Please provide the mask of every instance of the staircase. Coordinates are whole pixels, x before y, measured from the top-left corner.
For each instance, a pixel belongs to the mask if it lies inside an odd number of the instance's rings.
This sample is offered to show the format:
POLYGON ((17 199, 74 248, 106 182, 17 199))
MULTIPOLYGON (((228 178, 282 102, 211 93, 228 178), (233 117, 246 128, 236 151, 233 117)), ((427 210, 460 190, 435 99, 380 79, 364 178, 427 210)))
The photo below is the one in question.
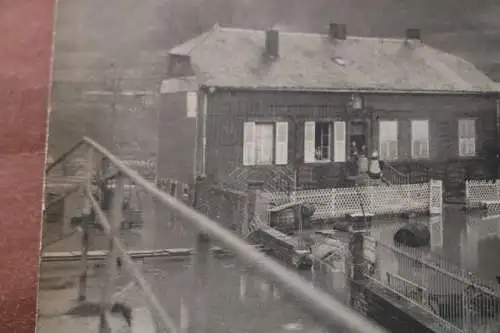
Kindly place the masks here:
POLYGON ((390 185, 400 185, 409 184, 410 180, 409 175, 403 174, 388 163, 385 163, 383 168, 382 169, 381 179, 385 184, 390 185))
POLYGON ((248 189, 248 183, 253 182, 258 183, 261 190, 268 192, 285 192, 296 188, 294 173, 288 169, 285 169, 281 167, 270 166, 266 166, 265 170, 241 166, 233 170, 223 182, 226 186, 244 191, 248 189))
POLYGON ((402 185, 409 184, 409 176, 402 173, 386 162, 382 170, 380 179, 373 179, 369 177, 368 173, 363 173, 356 175, 347 177, 354 185, 361 186, 365 186, 402 185))

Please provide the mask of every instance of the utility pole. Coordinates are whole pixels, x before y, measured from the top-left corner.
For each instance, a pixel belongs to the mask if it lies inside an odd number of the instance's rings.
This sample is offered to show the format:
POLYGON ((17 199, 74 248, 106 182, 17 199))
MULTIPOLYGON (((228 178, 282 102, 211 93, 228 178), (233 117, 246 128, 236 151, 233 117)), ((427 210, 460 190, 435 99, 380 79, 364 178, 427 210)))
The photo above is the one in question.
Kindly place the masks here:
MULTIPOLYGON (((297 193, 299 181, 299 177, 300 155, 297 149, 299 141, 299 122, 296 115, 293 115, 289 118, 292 129, 293 145, 293 156, 292 160, 293 178, 293 183, 289 188, 289 197, 292 202, 297 203, 297 193)), ((299 234, 303 235, 302 234, 303 230, 302 205, 298 205, 295 209, 295 218, 297 219, 299 230, 299 234)), ((302 237, 299 237, 299 247, 302 248, 303 246, 302 237)))

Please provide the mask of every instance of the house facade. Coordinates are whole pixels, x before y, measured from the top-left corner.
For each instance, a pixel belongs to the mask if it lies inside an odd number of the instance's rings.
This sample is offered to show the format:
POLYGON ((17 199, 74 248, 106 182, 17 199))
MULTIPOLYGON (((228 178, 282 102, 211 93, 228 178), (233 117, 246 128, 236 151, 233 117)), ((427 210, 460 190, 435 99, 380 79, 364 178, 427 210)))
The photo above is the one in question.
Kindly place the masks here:
POLYGON ((490 162, 497 151, 499 108, 497 86, 486 76, 465 60, 437 50, 421 42, 419 30, 409 29, 402 39, 367 38, 347 36, 345 25, 331 24, 327 34, 313 34, 247 30, 218 27, 171 50, 169 61, 169 78, 162 83, 164 109, 159 116, 159 130, 158 177, 170 177, 190 186, 197 176, 203 176, 213 182, 222 182, 237 169, 252 170, 248 183, 266 183, 270 170, 281 170, 294 175, 299 187, 316 188, 349 185, 351 156, 354 150, 365 147, 368 154, 376 150, 389 168, 415 182, 430 178, 442 179, 449 190, 468 177, 486 178, 495 173, 490 162))

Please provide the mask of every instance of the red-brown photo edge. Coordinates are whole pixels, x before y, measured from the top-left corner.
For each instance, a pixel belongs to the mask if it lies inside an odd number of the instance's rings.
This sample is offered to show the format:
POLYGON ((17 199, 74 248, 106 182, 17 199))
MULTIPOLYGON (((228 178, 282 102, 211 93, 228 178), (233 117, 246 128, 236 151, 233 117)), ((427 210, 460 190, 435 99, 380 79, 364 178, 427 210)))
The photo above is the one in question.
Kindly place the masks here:
POLYGON ((42 197, 48 109, 50 101, 50 84, 53 35, 54 0, 8 0, 0 2, 0 42, 2 51, 0 53, 0 122, 3 126, 0 139, 0 308, 0 332, 18 333, 23 332, 36 332, 37 286, 40 250, 42 197))

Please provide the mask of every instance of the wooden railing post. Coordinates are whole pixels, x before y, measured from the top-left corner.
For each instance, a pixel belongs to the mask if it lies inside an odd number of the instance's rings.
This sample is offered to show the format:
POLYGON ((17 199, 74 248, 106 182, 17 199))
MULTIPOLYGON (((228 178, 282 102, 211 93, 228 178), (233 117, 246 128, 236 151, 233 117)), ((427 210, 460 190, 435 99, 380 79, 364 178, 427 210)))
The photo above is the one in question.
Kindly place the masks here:
POLYGON ((249 234, 249 222, 250 224, 249 218, 250 220, 249 213, 249 198, 248 194, 244 196, 239 198, 240 206, 242 210, 242 218, 241 231, 241 236, 244 237, 249 234))
MULTIPOLYGON (((78 289, 78 299, 81 303, 86 300, 87 281, 88 271, 88 253, 90 244, 89 235, 89 225, 93 217, 91 205, 89 198, 87 198, 85 189, 83 189, 82 194, 84 198, 84 208, 82 212, 82 218, 81 225, 82 229, 81 248, 81 257, 80 262, 81 270, 78 289)), ((91 147, 87 153, 86 172, 86 182, 85 186, 88 187, 92 186, 92 182, 94 153, 91 147)))
POLYGON ((192 303, 191 310, 188 316, 192 320, 188 320, 188 333, 202 333, 207 332, 207 296, 208 289, 207 283, 209 278, 208 274, 210 255, 210 238, 205 234, 200 232, 197 236, 196 243, 196 250, 194 259, 193 274, 194 285, 192 297, 192 303))
MULTIPOLYGON (((89 239, 89 215, 85 213, 82 216, 81 226, 82 228, 81 249, 80 270, 81 270, 79 279, 78 294, 78 299, 81 303, 86 300, 87 281, 88 273, 88 263, 89 239)), ((88 206, 88 201, 86 197, 85 202, 86 206, 88 206)))
POLYGON ((109 331, 108 314, 111 309, 112 296, 114 287, 114 280, 117 273, 117 264, 119 256, 113 241, 114 237, 118 237, 122 221, 122 214, 124 195, 124 190, 125 178, 120 173, 116 177, 115 186, 111 204, 111 233, 108 239, 108 246, 107 269, 105 286, 102 295, 100 311, 100 324, 99 333, 108 333, 109 331))

